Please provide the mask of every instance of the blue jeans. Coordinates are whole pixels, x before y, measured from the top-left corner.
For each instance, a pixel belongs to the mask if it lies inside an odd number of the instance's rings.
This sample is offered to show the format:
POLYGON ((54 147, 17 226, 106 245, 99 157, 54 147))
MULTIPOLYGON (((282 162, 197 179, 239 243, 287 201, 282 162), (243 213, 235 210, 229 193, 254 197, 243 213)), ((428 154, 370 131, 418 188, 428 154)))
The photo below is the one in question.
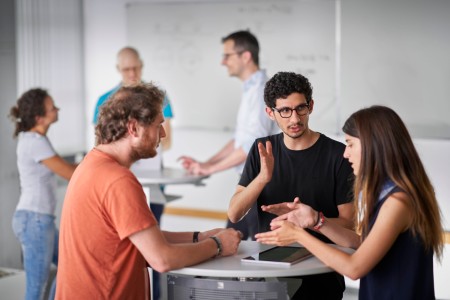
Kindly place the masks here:
MULTIPOLYGON (((58 258, 58 246, 59 234, 55 224, 55 217, 51 215, 43 214, 25 210, 19 210, 14 213, 12 223, 13 231, 21 244, 23 257, 23 262, 26 275, 26 289, 25 300, 31 300, 42 299, 44 296, 52 262, 57 266, 58 258)), ((55 296, 56 282, 54 279, 48 298, 53 300, 55 296)))

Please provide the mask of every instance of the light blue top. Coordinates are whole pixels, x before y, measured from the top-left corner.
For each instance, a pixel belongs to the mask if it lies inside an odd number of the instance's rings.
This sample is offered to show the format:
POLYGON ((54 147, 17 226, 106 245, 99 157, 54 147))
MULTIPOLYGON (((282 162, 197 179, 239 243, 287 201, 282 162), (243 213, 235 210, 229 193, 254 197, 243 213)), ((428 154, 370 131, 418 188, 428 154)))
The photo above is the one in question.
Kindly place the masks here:
POLYGON ((27 210, 45 214, 54 215, 56 204, 55 190, 56 188, 56 179, 53 172, 40 162, 56 155, 57 155, 47 137, 34 132, 22 132, 18 134, 17 155, 17 164, 19 172, 21 195, 16 210, 27 210))
MULTIPOLYGON (((237 118, 237 122, 234 136, 235 144, 235 148, 241 147, 247 154, 256 139, 278 133, 280 128, 269 118, 265 110, 264 93, 264 88, 268 79, 265 70, 259 70, 252 75, 249 79, 244 82, 242 99, 239 108, 237 118)), ((244 162, 236 167, 237 173, 242 173, 244 162)))
MULTIPOLYGON (((96 105, 94 113, 93 122, 95 125, 97 122, 98 116, 101 105, 104 103, 113 95, 119 90, 122 85, 120 84, 119 84, 111 90, 99 97, 99 98, 96 105)), ((163 116, 166 118, 173 118, 173 114, 170 102, 170 100, 167 95, 166 93, 163 102, 163 116)))

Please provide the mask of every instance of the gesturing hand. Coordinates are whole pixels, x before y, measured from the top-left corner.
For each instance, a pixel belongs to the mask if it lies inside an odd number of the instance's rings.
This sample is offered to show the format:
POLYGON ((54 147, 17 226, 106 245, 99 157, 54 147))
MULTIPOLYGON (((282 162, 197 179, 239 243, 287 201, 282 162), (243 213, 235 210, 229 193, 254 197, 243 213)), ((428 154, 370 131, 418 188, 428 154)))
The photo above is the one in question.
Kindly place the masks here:
POLYGON ((183 168, 188 170, 191 166, 193 164, 198 162, 193 158, 188 156, 182 156, 178 158, 177 161, 181 161, 182 166, 183 168))
POLYGON ((284 214, 286 214, 297 208, 297 204, 301 200, 297 197, 292 201, 294 202, 286 202, 268 205, 262 205, 261 207, 262 211, 274 214, 278 216, 280 216, 284 214))
POLYGON ((301 203, 297 197, 298 201, 295 205, 295 209, 291 211, 272 220, 271 225, 272 230, 277 228, 278 221, 286 220, 293 223, 298 226, 302 228, 312 228, 316 224, 317 220, 318 212, 311 207, 305 204, 301 203))
POLYGON ((275 245, 279 246, 283 246, 291 244, 297 241, 297 233, 303 229, 296 226, 292 223, 287 221, 275 221, 275 226, 276 224, 277 229, 263 233, 259 233, 255 235, 256 241, 265 244, 275 245))
POLYGON ((274 158, 272 152, 272 147, 271 143, 268 139, 266 142, 266 146, 264 148, 264 146, 260 141, 258 144, 258 149, 260 157, 260 161, 261 167, 260 172, 258 176, 262 179, 262 181, 266 183, 270 182, 270 181, 272 177, 274 165, 274 158))

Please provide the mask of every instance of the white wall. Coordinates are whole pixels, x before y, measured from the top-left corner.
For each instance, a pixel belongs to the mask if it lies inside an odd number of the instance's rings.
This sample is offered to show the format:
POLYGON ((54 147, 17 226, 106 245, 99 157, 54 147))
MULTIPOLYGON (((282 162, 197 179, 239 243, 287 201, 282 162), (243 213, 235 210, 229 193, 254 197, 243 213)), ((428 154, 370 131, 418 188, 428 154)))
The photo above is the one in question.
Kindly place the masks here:
POLYGON ((85 138, 86 150, 91 149, 94 144, 94 134, 92 121, 95 105, 99 96, 109 90, 120 82, 120 77, 115 67, 116 61, 116 55, 119 49, 127 45, 125 11, 125 5, 126 1, 118 0, 113 1, 107 0, 83 0, 84 32, 84 55, 85 77, 85 124, 87 131, 85 138))
POLYGON ((342 0, 342 110, 344 119, 354 111, 364 106, 375 104, 387 105, 397 111, 407 125, 413 137, 450 139, 450 102, 448 98, 450 91, 450 61, 447 56, 450 51, 450 42, 448 31, 450 27, 450 1, 432 0, 380 0, 376 1, 342 0))
POLYGON ((19 195, 19 188, 17 167, 16 165, 15 142, 11 136, 14 130, 14 125, 7 117, 11 107, 15 104, 17 79, 16 78, 16 62, 14 0, 0 1, 0 67, 0 99, 0 136, 1 140, 0 145, 0 242, 0 267, 9 267, 16 268, 20 266, 20 256, 16 253, 20 253, 20 246, 15 237, 12 231, 11 224, 12 217, 19 195))
POLYGON ((84 73, 82 60, 83 54, 83 30, 81 0, 68 0, 64 1, 50 0, 17 0, 16 4, 17 28, 17 96, 31 88, 40 87, 48 90, 49 94, 53 97, 56 106, 60 108, 59 115, 59 121, 50 128, 48 135, 56 151, 60 153, 67 153, 84 150, 84 139, 85 127, 83 110, 85 106, 83 81, 84 73))

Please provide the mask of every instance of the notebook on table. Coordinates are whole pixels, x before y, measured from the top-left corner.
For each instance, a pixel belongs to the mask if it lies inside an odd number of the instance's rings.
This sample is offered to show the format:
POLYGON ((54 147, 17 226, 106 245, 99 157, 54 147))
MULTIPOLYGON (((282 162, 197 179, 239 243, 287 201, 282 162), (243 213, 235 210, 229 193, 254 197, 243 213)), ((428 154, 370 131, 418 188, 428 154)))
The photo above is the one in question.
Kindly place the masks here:
POLYGON ((271 248, 249 256, 242 258, 241 261, 243 263, 264 264, 268 264, 282 266, 290 266, 301 261, 313 256, 313 254, 303 247, 287 246, 277 246, 272 248, 271 248))

